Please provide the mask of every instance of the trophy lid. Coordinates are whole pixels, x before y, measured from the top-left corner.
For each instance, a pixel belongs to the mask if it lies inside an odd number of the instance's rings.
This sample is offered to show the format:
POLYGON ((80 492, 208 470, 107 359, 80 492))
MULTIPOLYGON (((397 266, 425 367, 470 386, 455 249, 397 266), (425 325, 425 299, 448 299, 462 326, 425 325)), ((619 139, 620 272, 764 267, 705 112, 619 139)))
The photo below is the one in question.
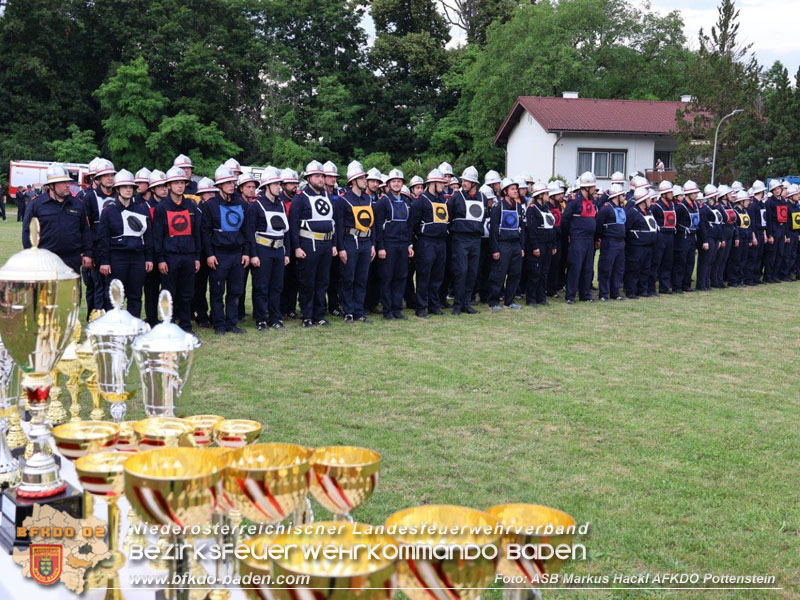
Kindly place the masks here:
POLYGON ((123 283, 117 279, 113 279, 109 287, 109 293, 112 309, 108 310, 105 314, 89 323, 86 328, 87 336, 105 336, 109 335, 120 336, 137 336, 147 332, 150 328, 148 324, 142 320, 135 317, 122 308, 125 296, 123 283))
POLYGON ((12 255, 0 269, 0 281, 48 281, 77 279, 79 275, 64 263, 58 255, 46 249, 38 247, 40 236, 40 228, 38 219, 33 218, 30 223, 30 235, 31 247, 12 255))
POLYGON ((172 322, 172 298, 169 290, 162 290, 159 296, 158 307, 159 316, 162 322, 155 326, 147 333, 136 338, 132 345, 134 352, 191 352, 200 346, 200 341, 192 334, 186 332, 172 322))

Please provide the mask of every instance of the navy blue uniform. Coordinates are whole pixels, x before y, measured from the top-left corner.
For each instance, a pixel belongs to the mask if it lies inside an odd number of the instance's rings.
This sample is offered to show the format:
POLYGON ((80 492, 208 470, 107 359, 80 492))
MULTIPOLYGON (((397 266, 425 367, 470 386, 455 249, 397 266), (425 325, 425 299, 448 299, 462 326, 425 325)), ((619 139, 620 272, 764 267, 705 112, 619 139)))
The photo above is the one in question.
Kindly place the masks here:
POLYGON ((731 251, 735 244, 738 218, 732 206, 718 202, 715 208, 719 212, 722 224, 720 230, 720 247, 714 262, 711 275, 712 287, 720 288, 724 287, 723 281, 726 279, 727 265, 731 251), (724 241, 724 247, 721 245, 724 241))
POLYGON ((472 194, 466 194, 462 191, 457 191, 447 200, 449 217, 451 271, 453 286, 453 311, 457 314, 470 308, 478 270, 481 248, 481 239, 484 229, 486 199, 480 191, 473 189, 472 194))
POLYGON ((149 212, 146 207, 132 201, 127 207, 118 198, 103 209, 99 222, 96 250, 97 266, 110 265, 112 274, 105 279, 109 282, 114 279, 120 280, 125 290, 126 306, 129 313, 138 318, 141 314, 143 289, 145 281, 145 262, 153 262, 152 224, 149 212))
POLYGON ((749 245, 751 243, 753 234, 750 217, 747 212, 740 204, 734 206, 736 218, 736 230, 734 240, 738 241, 731 250, 728 262, 727 271, 727 280, 729 285, 737 287, 745 284, 746 274, 745 270, 749 245))
POLYGON ((627 214, 624 207, 614 205, 612 199, 603 204, 598 213, 597 220, 598 235, 601 240, 600 255, 598 263, 598 285, 600 298, 615 298, 619 297, 623 281, 625 266, 625 246, 627 214))
POLYGON ((365 317, 365 301, 375 236, 375 220, 371 197, 367 194, 357 195, 350 189, 337 201, 335 209, 335 219, 338 226, 336 230, 336 245, 339 252, 346 251, 348 260, 340 265, 340 293, 341 307, 345 315, 351 315, 356 319, 365 317))
MULTIPOLYGON (((145 274, 145 281, 143 290, 144 294, 144 303, 145 321, 153 327, 159 322, 158 318, 157 307, 158 296, 160 289, 160 274, 154 259, 154 267, 150 272, 145 274)), ((154 194, 147 200, 138 195, 134 198, 137 203, 146 209, 147 213, 150 218, 151 230, 152 236, 152 227, 154 214, 158 201, 154 194)))
POLYGON ((697 278, 696 285, 696 290, 707 291, 711 289, 711 269, 718 250, 721 233, 721 214, 705 202, 701 207, 699 213, 698 244, 697 278), (706 248, 702 247, 707 244, 706 248))
POLYGON ((309 184, 303 192, 299 192, 292 198, 289 213, 291 244, 294 253, 298 248, 305 252, 305 258, 296 260, 296 265, 300 307, 304 319, 317 322, 324 319, 326 308, 326 296, 330 275, 330 266, 334 244, 334 210, 333 203, 325 191, 316 192, 309 184))
POLYGON ((83 204, 73 196, 67 196, 62 203, 52 199, 49 194, 42 194, 28 204, 23 218, 22 243, 24 248, 30 248, 30 220, 35 217, 39 220, 40 232, 39 247, 51 251, 57 255, 72 269, 80 273, 82 256, 94 257, 93 241, 83 204))
POLYGON ((659 281, 659 292, 668 293, 672 291, 672 269, 674 258, 674 248, 677 220, 675 202, 667 202, 663 197, 650 206, 650 214, 655 218, 659 234, 656 239, 648 288, 651 294, 656 292, 656 281, 659 281))
POLYGON ((795 265, 797 261, 798 251, 798 233, 800 233, 800 205, 792 201, 787 201, 788 215, 788 219, 786 225, 786 237, 789 239, 784 248, 784 254, 779 274, 779 278, 784 281, 791 281, 791 275, 796 272, 795 265))
POLYGON ((381 296, 382 311, 385 318, 402 318, 402 304, 408 276, 409 259, 408 255, 412 240, 409 216, 410 208, 403 195, 397 197, 389 190, 375 205, 376 250, 386 252, 386 256, 382 263, 381 283, 382 287, 381 296))
POLYGON ((697 245, 697 229, 699 225, 699 207, 692 201, 687 198, 680 202, 675 203, 677 223, 674 251, 674 258, 672 274, 672 289, 676 291, 681 290, 685 292, 691 291, 692 274, 694 270, 697 245))
MULTIPOLYGON (((88 190, 84 196, 83 202, 92 232, 94 252, 96 253, 97 247, 98 231, 101 213, 105 207, 113 203, 115 199, 113 195, 105 196, 100 187, 88 190)), ((95 309, 106 309, 110 307, 106 301, 106 284, 105 277, 100 274, 99 269, 99 265, 95 263, 95 267, 89 272, 91 279, 91 289, 87 285, 87 295, 92 294, 93 304, 95 309)))
POLYGON ((652 263, 652 256, 658 235, 656 222, 653 216, 647 212, 643 212, 644 204, 633 205, 626 209, 626 243, 624 285, 626 294, 629 298, 636 298, 647 294, 649 279, 649 270, 652 263))
POLYGON ((592 198, 585 199, 580 193, 566 205, 562 218, 562 228, 568 237, 567 277, 566 284, 566 300, 574 300, 577 293, 582 301, 591 300, 591 286, 593 275, 594 244, 596 229, 596 218, 597 210, 592 198))
POLYGON ((753 199, 747 209, 751 222, 751 228, 755 236, 755 244, 748 249, 746 272, 746 283, 749 285, 757 285, 762 283, 763 260, 766 243, 765 241, 766 233, 766 210, 765 203, 761 200, 753 199))
POLYGON ((180 203, 175 203, 170 195, 155 207, 153 219, 153 235, 154 255, 157 263, 166 263, 168 272, 161 275, 162 288, 169 290, 173 298, 175 319, 181 328, 191 331, 191 305, 194 289, 195 266, 201 259, 201 214, 191 200, 182 198, 180 203))
POLYGON ((558 233, 555 224, 556 220, 550 209, 548 203, 541 204, 541 196, 537 196, 527 207, 525 221, 525 262, 527 275, 526 288, 526 301, 528 305, 546 304, 548 276, 558 233))
MULTIPOLYGON (((207 264, 207 257, 203 249, 201 249, 200 269, 195 275, 195 283, 192 304, 192 314, 195 321, 202 326, 210 326, 211 322, 210 317, 210 308, 208 302, 209 280, 210 270, 207 264)), ((203 202, 196 202, 197 208, 203 218, 203 202)))
MULTIPOLYGON (((329 314, 336 316, 342 316, 339 287, 340 285, 340 273, 341 261, 333 259, 331 265, 329 283, 327 294, 327 310, 329 314)), ((335 215, 337 205, 346 191, 345 189, 334 187, 333 190, 328 192, 329 197, 333 203, 335 215)))
POLYGON ((288 220, 284 206, 280 199, 271 200, 263 193, 252 203, 248 204, 245 222, 247 240, 250 245, 251 259, 257 257, 261 265, 252 267, 253 279, 253 315, 256 323, 266 323, 271 326, 281 322, 282 318, 280 303, 283 286, 285 266, 285 257, 291 256, 291 239, 288 220))
POLYGON ((766 282, 777 282, 780 267, 784 252, 784 245, 788 220, 788 206, 785 200, 770 195, 766 201, 766 228, 767 236, 773 238, 773 243, 767 242, 764 253, 765 272, 764 277, 766 282))
POLYGON ((412 204, 410 211, 411 226, 416 236, 415 247, 416 281, 416 311, 421 314, 427 310, 435 314, 441 313, 440 289, 444 276, 446 257, 446 242, 449 217, 445 198, 442 194, 435 196, 425 190, 412 204))
POLYGON ((563 209, 561 203, 550 199, 548 206, 555 220, 554 226, 555 236, 554 245, 556 249, 556 253, 551 260, 547 283, 547 295, 551 297, 555 297, 562 284, 563 269, 562 264, 564 260, 566 244, 561 225, 563 209))
MULTIPOLYGON (((364 304, 367 312, 373 313, 377 313, 377 305, 380 300, 381 294, 381 274, 382 268, 381 261, 377 260, 373 260, 369 265, 367 284, 364 304)), ((366 192, 365 193, 370 199, 371 206, 373 207, 373 216, 374 214, 374 206, 380 198, 380 192, 373 194, 366 192)), ((374 235, 373 237, 373 248, 374 246, 374 235)))
MULTIPOLYGON (((284 270, 284 280, 283 289, 281 295, 281 314, 295 319, 297 309, 298 295, 298 286, 296 266, 297 260, 294 254, 294 246, 290 254, 290 261, 284 270)), ((279 194, 279 199, 284 206, 285 213, 289 216, 292 199, 283 191, 279 194)))
POLYGON ((502 291, 505 306, 511 306, 514 302, 514 298, 520 279, 522 267, 523 234, 525 222, 525 215, 520 204, 509 198, 504 198, 494 204, 491 213, 489 232, 489 241, 492 254, 499 254, 499 258, 493 258, 493 262, 489 276, 489 306, 497 306, 502 291))
POLYGON ((245 239, 245 231, 244 227, 246 204, 232 196, 227 199, 217 194, 202 205, 202 238, 203 254, 208 257, 215 256, 218 264, 209 274, 211 315, 212 324, 215 330, 234 330, 238 321, 238 306, 239 298, 244 292, 244 268, 242 264, 242 257, 251 255, 249 241, 245 239))

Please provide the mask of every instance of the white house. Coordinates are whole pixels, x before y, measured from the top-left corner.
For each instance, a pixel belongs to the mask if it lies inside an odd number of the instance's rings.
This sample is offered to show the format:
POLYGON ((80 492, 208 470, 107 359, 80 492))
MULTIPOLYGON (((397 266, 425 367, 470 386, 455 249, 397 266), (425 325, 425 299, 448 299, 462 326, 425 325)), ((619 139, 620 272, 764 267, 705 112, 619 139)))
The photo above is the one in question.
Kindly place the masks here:
POLYGON ((676 145, 675 135, 677 110, 684 107, 691 98, 683 96, 681 102, 663 101, 641 101, 579 98, 575 92, 565 92, 563 97, 519 96, 494 138, 494 143, 506 147, 506 174, 512 176, 531 174, 537 179, 547 180, 558 175, 570 182, 585 171, 593 171, 598 179, 598 186, 604 188, 610 186, 610 175, 619 170, 626 175, 637 170, 647 174, 653 180, 660 181, 660 176, 654 172, 657 159, 661 158, 667 170, 666 177, 670 179, 676 145))

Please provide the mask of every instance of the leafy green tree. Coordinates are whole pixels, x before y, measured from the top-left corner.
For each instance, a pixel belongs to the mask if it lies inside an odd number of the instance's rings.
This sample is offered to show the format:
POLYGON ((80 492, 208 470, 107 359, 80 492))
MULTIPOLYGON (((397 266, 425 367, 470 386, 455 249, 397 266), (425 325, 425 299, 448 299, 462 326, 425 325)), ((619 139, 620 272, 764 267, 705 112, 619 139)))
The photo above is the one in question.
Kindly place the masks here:
POLYGON ((87 163, 100 154, 100 150, 98 146, 95 142, 95 132, 90 130, 81 130, 74 124, 67 127, 68 138, 49 142, 46 145, 53 159, 60 162, 87 163))
POLYGON ((168 167, 179 153, 187 154, 192 160, 198 172, 211 174, 221 162, 231 156, 236 156, 241 152, 241 148, 225 138, 215 122, 206 125, 200 122, 198 116, 181 111, 175 116, 163 118, 154 132, 147 139, 146 144, 150 159, 147 163, 168 167))
POLYGON ((494 22, 505 22, 512 16, 516 3, 512 0, 438 0, 445 18, 449 25, 459 28, 465 33, 468 42, 483 45, 486 39, 486 29, 494 22))

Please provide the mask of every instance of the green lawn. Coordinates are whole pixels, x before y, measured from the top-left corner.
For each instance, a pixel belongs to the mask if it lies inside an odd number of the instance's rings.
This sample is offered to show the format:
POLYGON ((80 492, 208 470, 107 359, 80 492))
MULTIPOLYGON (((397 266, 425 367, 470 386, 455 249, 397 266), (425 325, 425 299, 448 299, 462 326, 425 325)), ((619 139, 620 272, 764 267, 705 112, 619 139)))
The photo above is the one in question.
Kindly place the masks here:
MULTIPOLYGON (((290 441, 308 445, 353 444, 373 448, 383 455, 382 479, 374 496, 354 513, 357 519, 378 524, 399 508, 422 503, 450 503, 481 507, 509 501, 542 503, 563 509, 592 527, 584 540, 590 560, 566 566, 566 572, 594 574, 680 572, 775 575, 781 592, 739 592, 736 597, 800 597, 800 469, 798 367, 800 325, 796 317, 800 282, 615 303, 568 306, 559 301, 549 307, 466 316, 346 326, 337 320, 330 329, 303 330, 292 321, 287 332, 258 333, 248 319, 248 335, 216 338, 203 329, 190 385, 182 399, 189 413, 214 413, 264 422, 263 441, 290 441)), ((0 225, 0 258, 19 248, 19 223, 0 225)), ((593 598, 685 596, 693 592, 626 592, 617 590, 592 593, 593 598)), ((581 598, 591 592, 552 591, 546 598, 581 598)), ((708 592, 704 597, 719 597, 730 592, 708 592)))

